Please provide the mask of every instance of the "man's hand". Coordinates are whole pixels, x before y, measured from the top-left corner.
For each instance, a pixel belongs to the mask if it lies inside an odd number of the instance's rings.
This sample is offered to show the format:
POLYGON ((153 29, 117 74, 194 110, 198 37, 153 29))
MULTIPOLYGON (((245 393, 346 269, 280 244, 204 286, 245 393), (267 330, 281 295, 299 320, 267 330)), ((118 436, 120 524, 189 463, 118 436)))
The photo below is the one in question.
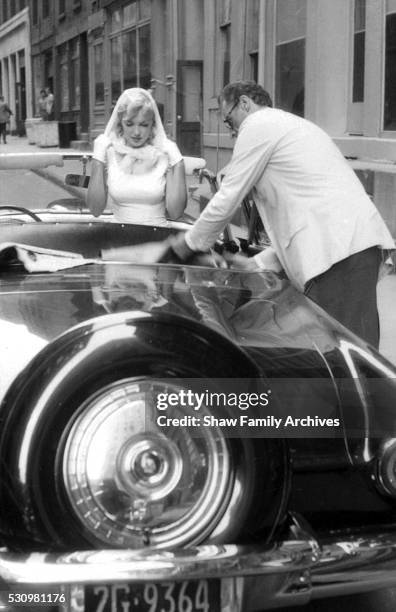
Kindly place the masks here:
POLYGON ((184 237, 184 234, 181 233, 176 236, 172 236, 168 239, 168 243, 173 251, 176 255, 182 262, 186 261, 192 257, 195 253, 187 244, 184 237))
POLYGON ((255 258, 249 258, 243 255, 237 254, 233 254, 226 251, 223 254, 224 258, 228 263, 228 264, 231 269, 236 269, 248 271, 260 271, 260 269, 254 259, 255 258))

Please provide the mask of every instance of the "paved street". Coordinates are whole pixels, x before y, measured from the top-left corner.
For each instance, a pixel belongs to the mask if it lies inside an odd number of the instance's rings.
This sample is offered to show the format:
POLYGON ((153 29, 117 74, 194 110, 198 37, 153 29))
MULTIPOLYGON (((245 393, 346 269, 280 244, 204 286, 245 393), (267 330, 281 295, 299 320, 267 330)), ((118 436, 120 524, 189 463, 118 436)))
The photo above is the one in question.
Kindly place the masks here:
MULTIPOLYGON (((390 274, 381 281, 378 286, 379 309, 380 313, 381 333, 380 351, 396 365, 396 274, 390 274)), ((59 150, 65 153, 72 153, 72 149, 60 149, 53 147, 41 148, 34 145, 30 145, 25 137, 8 136, 8 140, 6 145, 0 143, 0 153, 13 152, 55 151, 59 150)), ((64 178, 64 170, 61 168, 54 168, 50 171, 60 180, 64 178)), ((194 211, 192 203, 187 211, 194 216, 197 212, 197 207, 194 211)), ((75 171, 81 173, 81 165, 76 162, 76 167, 75 171)), ((81 153, 81 151, 76 152, 81 153)))

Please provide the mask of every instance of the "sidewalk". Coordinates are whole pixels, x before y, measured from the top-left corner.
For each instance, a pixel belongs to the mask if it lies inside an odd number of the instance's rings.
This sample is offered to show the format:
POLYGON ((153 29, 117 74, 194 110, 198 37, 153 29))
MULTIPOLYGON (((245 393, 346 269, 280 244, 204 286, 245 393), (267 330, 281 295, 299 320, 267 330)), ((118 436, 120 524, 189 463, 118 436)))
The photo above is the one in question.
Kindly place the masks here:
POLYGON ((0 153, 19 153, 39 151, 44 152, 54 151, 58 151, 65 154, 70 153, 76 153, 83 154, 85 151, 79 151, 69 148, 61 149, 58 147, 40 147, 36 145, 32 145, 28 143, 27 137, 22 137, 10 135, 7 135, 7 144, 0 143, 0 153))
MULTIPOLYGON (((396 365, 396 274, 390 274, 381 281, 378 286, 378 300, 381 329, 381 333, 380 352, 396 365)), ((0 154, 5 153, 10 153, 44 151, 58 151, 64 154, 76 153, 82 155, 86 152, 69 149, 60 149, 57 147, 49 147, 43 148, 29 144, 26 137, 8 136, 6 145, 0 143, 0 154)), ((64 177, 64 168, 52 167, 51 171, 58 179, 63 181, 64 177)), ((195 217, 197 214, 197 207, 192 204, 187 207, 187 212, 195 217)), ((75 165, 74 172, 81 173, 82 167, 80 162, 70 162, 75 165)))

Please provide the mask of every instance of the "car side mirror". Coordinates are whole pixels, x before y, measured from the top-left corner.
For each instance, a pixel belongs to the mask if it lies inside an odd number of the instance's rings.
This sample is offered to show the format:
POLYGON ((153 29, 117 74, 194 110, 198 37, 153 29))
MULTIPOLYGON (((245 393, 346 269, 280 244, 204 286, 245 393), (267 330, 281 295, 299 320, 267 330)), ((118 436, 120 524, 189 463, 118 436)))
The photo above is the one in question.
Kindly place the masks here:
POLYGON ((65 177, 65 184, 67 185, 84 188, 87 188, 89 184, 90 176, 86 175, 72 174, 67 174, 65 177))

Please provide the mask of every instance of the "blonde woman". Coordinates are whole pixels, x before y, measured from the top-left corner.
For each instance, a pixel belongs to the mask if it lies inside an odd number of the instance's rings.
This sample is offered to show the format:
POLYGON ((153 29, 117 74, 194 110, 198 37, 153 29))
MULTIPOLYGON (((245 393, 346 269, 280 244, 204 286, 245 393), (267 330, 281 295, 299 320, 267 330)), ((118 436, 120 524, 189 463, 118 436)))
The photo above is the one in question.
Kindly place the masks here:
POLYGON ((156 103, 148 91, 138 88, 124 90, 118 100, 103 134, 97 137, 94 143, 91 177, 88 189, 87 204, 93 214, 98 217, 103 211, 109 194, 111 200, 115 222, 152 225, 168 225, 167 219, 177 219, 183 214, 187 201, 187 195, 184 164, 182 156, 176 144, 166 136, 156 103))

